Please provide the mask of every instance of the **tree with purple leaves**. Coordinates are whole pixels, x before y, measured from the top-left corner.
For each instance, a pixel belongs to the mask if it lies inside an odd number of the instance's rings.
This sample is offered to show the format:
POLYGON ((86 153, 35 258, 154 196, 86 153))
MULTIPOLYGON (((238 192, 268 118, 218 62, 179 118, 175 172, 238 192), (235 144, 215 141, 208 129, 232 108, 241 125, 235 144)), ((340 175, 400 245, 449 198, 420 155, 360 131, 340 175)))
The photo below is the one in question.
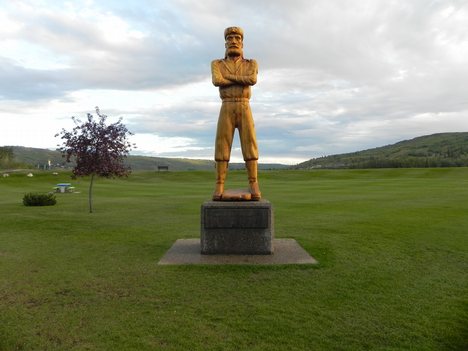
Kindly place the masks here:
POLYGON ((135 145, 130 143, 127 138, 131 134, 122 122, 122 117, 115 123, 107 125, 106 122, 107 116, 101 113, 99 107, 95 107, 98 120, 95 120, 92 114, 88 113, 86 122, 82 122, 79 118, 73 117, 72 118, 76 126, 70 131, 64 129, 55 136, 59 136, 63 141, 57 150, 61 152, 63 157, 65 157, 67 162, 75 161, 75 166, 72 171, 72 178, 90 176, 89 195, 89 212, 93 213, 93 208, 92 193, 95 176, 108 178, 128 176, 131 171, 129 167, 124 164, 124 160, 135 145))

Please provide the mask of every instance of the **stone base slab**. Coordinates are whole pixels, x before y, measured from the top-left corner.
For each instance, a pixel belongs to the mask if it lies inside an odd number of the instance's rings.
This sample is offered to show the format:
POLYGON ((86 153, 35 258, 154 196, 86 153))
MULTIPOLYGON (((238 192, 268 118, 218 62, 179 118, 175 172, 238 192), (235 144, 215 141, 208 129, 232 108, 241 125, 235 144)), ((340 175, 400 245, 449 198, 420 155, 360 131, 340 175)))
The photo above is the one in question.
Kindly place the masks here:
POLYGON ((199 237, 194 239, 178 239, 160 260, 157 265, 238 265, 242 264, 259 265, 305 264, 317 264, 318 262, 311 256, 293 239, 273 239, 274 253, 270 255, 226 255, 222 254, 210 255, 205 255, 201 254, 200 241, 199 237))

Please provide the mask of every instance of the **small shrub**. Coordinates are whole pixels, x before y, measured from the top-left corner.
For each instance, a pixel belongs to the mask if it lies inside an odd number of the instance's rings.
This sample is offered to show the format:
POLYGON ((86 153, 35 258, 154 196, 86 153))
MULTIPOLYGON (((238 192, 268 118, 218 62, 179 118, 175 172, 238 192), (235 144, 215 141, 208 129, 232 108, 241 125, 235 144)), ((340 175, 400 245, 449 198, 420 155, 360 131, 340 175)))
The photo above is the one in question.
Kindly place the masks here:
POLYGON ((51 206, 56 204, 56 200, 55 195, 48 193, 50 194, 32 193, 28 193, 24 195, 23 200, 23 204, 26 206, 51 206))

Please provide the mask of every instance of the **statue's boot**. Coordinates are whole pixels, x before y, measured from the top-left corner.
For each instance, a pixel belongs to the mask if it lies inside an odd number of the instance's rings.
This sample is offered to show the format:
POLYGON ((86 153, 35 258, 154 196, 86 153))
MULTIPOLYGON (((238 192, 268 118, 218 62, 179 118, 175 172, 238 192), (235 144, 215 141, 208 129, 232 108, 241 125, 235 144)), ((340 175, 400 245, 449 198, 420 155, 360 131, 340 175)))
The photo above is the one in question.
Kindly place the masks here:
POLYGON ((218 201, 222 199, 222 197, 224 190, 224 184, 226 176, 228 166, 228 162, 226 161, 220 161, 216 162, 216 168, 217 174, 215 190, 212 198, 214 201, 218 201))
POLYGON ((255 201, 257 201, 261 199, 261 194, 257 178, 257 160, 249 160, 251 161, 246 161, 246 166, 248 175, 249 185, 249 191, 251 195, 251 199, 255 201))

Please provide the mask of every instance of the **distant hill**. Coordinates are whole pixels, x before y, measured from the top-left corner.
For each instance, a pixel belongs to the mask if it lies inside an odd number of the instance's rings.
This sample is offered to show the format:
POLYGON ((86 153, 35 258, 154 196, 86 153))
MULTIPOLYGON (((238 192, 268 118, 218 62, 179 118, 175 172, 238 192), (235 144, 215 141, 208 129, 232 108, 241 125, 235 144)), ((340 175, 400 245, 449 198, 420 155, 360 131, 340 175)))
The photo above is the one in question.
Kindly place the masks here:
MULTIPOLYGON (((204 160, 168 158, 141 156, 136 156, 130 155, 125 162, 134 170, 157 170, 159 166, 167 166, 171 170, 210 170, 214 168, 214 162, 209 160, 204 160)), ((72 164, 66 162, 59 151, 46 149, 17 146, 12 146, 15 163, 27 165, 36 168, 46 168, 50 163, 53 168, 62 167, 72 167, 72 164)))
POLYGON ((128 156, 126 163, 130 166, 132 170, 157 170, 159 166, 167 166, 169 170, 174 171, 197 170, 210 170, 214 169, 214 162, 209 160, 205 160, 182 158, 164 158, 160 157, 138 156, 128 156))
MULTIPOLYGON (((356 152, 329 156, 312 159, 292 167, 280 164, 259 164, 259 169, 281 169, 286 168, 301 169, 324 168, 394 168, 417 167, 453 167, 468 166, 468 131, 458 133, 442 133, 419 137, 409 140, 402 141, 394 144, 356 152)), ((133 170, 157 170, 159 166, 166 166, 172 171, 191 170, 213 170, 216 164, 210 160, 204 160, 139 156, 129 156, 126 161, 133 170)), ((70 167, 61 156, 60 152, 53 150, 15 146, 6 148, 12 148, 16 165, 45 168, 50 160, 53 167, 70 167)), ((244 169, 244 163, 230 163, 230 169, 244 169)))
POLYGON ((352 153, 341 154, 317 158, 301 163, 292 168, 299 169, 324 168, 396 168, 419 167, 453 167, 468 166, 468 132, 462 132, 458 133, 442 133, 418 137, 413 139, 399 142, 394 144, 352 153))
MULTIPOLYGON (((132 155, 126 158, 126 162, 134 171, 143 170, 157 170, 159 166, 167 166, 170 171, 201 170, 212 170, 216 167, 214 161, 208 160, 191 159, 185 158, 171 158, 140 156, 134 156, 132 155)), ((35 168, 46 168, 50 163, 53 168, 62 167, 71 167, 71 164, 66 163, 60 152, 54 150, 16 146, 8 146, 13 149, 14 160, 15 164, 27 166, 35 168)), ((287 168, 288 166, 280 164, 259 164, 259 169, 270 169, 287 168)), ((232 163, 230 166, 231 169, 240 169, 244 168, 243 164, 239 163, 232 163)))
POLYGON ((9 146, 12 148, 15 162, 21 164, 26 165, 32 167, 36 167, 39 165, 43 166, 48 164, 49 159, 53 165, 58 165, 65 164, 64 160, 61 156, 60 152, 52 150, 47 149, 35 148, 16 146, 9 146))

